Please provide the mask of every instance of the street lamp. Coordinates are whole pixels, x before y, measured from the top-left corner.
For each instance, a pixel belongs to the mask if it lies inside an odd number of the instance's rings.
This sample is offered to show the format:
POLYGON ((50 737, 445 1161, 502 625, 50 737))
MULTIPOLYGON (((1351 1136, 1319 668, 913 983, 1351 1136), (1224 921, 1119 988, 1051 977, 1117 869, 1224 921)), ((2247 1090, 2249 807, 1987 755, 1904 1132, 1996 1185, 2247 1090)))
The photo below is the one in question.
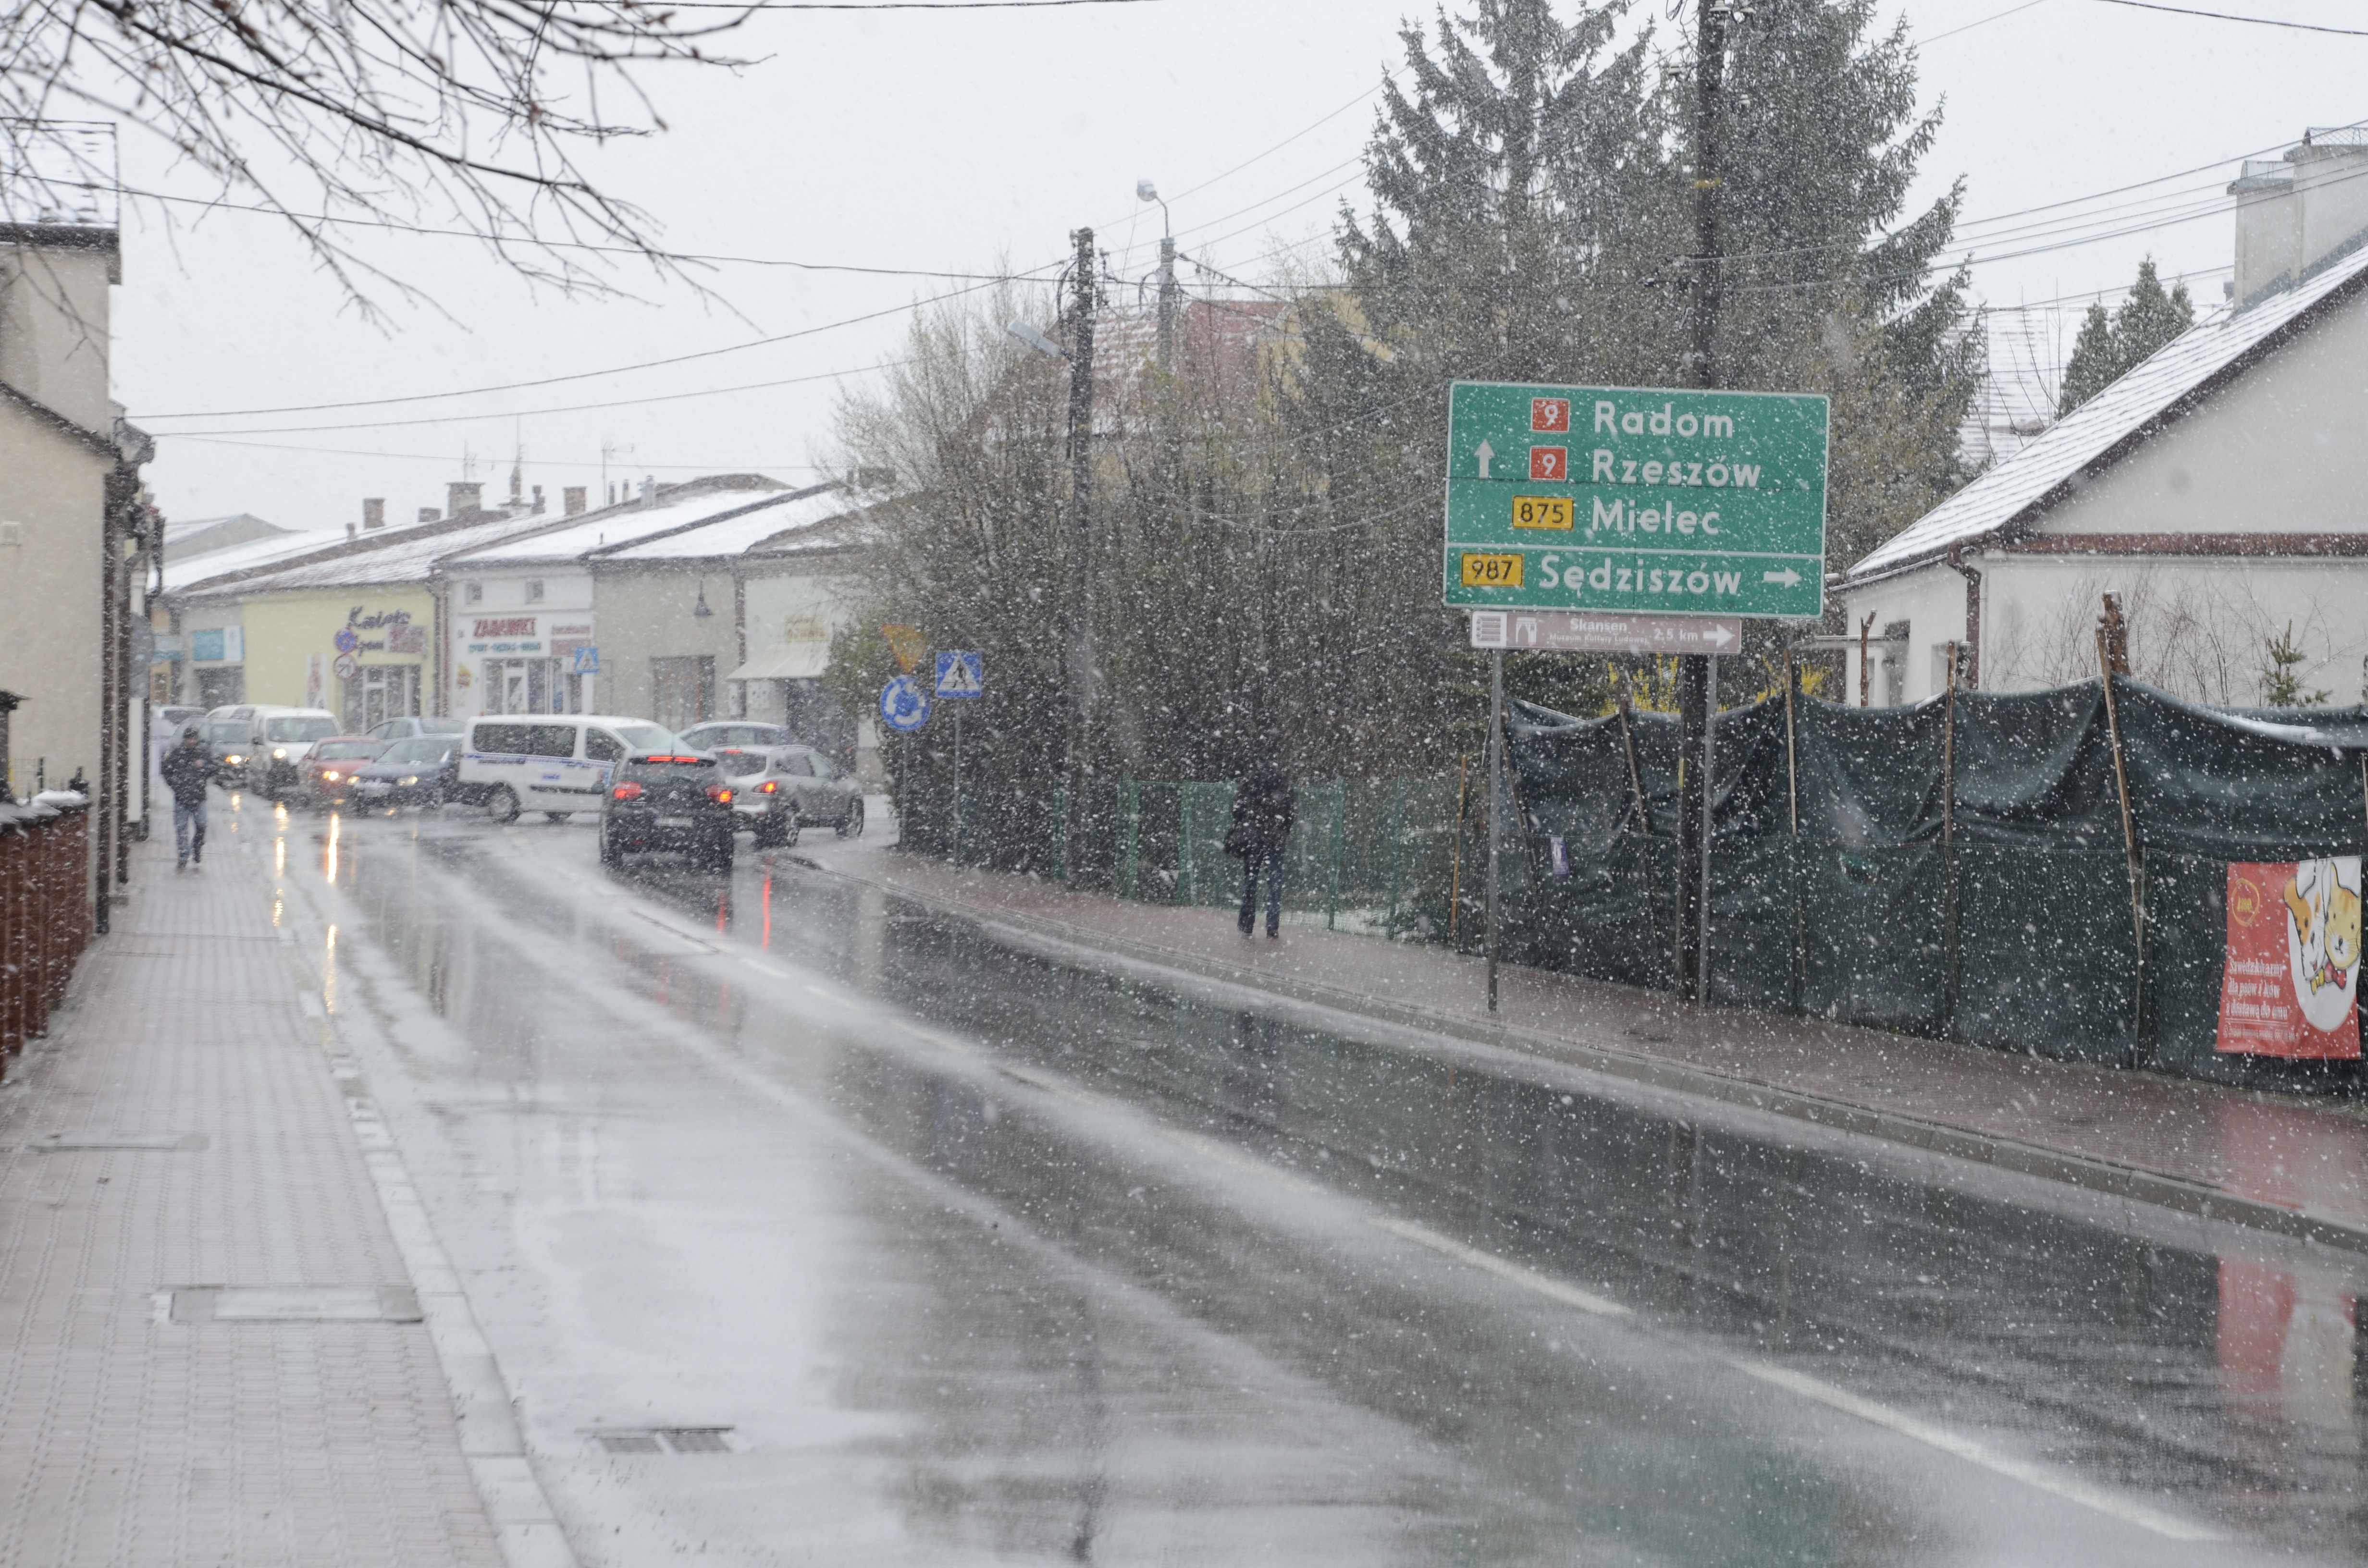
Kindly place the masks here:
POLYGON ((1140 201, 1159 203, 1163 215, 1163 235, 1160 251, 1160 278, 1158 301, 1158 354, 1162 374, 1172 373, 1175 305, 1176 301, 1175 263, 1176 252, 1169 210, 1152 180, 1145 178, 1137 181, 1136 193, 1140 201))
POLYGON ((1030 324, 1023 320, 1016 319, 1008 324, 1007 329, 1009 335, 1030 349, 1048 357, 1068 358, 1067 351, 1030 324))

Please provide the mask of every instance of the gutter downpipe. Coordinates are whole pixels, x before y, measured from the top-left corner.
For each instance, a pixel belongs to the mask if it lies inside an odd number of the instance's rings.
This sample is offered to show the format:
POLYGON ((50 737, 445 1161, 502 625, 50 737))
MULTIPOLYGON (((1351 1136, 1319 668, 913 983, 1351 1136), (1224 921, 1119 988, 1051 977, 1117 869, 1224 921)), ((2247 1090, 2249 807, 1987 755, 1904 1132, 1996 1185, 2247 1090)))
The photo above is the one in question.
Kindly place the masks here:
POLYGON ((1952 546, 1946 551, 1946 563, 1966 580, 1966 619, 1962 676, 1963 685, 1970 689, 1979 688, 1983 573, 1964 562, 1962 546, 1952 546))

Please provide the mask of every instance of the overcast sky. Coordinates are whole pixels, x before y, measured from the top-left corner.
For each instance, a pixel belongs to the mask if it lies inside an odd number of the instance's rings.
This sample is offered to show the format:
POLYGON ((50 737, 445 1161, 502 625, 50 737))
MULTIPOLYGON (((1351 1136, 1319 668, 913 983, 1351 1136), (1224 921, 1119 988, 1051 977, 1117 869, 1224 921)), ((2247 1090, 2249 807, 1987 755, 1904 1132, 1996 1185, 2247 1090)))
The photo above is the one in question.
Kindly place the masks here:
MULTIPOLYGON (((1147 4, 979 13, 767 14, 738 36, 739 51, 762 59, 735 76, 676 69, 646 78, 670 130, 594 155, 595 175, 658 216, 677 249, 757 259, 973 273, 1057 263, 1072 228, 1090 222, 1126 277, 1153 268, 1160 213, 1133 199, 1138 177, 1159 183, 1186 253, 1240 278, 1266 278, 1294 255, 1320 260, 1331 219, 1354 183, 1382 74, 1398 64, 1402 0, 1153 0, 1147 4)), ((471 241, 365 233, 350 243, 434 300, 433 309, 382 297, 387 322, 366 324, 271 219, 126 199, 124 285, 116 291, 114 375, 118 398, 163 440, 148 477, 172 518, 250 511, 293 527, 340 528, 373 495, 406 519, 467 471, 499 494, 521 447, 526 483, 560 487, 609 482, 755 469, 797 483, 827 454, 837 389, 897 353, 911 303, 964 283, 727 263, 707 276, 722 304, 626 269, 615 276, 639 301, 579 301, 523 286, 471 241), (226 417, 231 411, 438 394, 555 376, 557 385, 371 407, 226 417), (669 368, 616 369, 716 348, 733 350, 669 368)), ((1946 125, 1925 167, 1925 199, 1964 176, 1979 296, 2009 306, 2123 288, 2146 255, 2216 301, 2231 258, 2226 184, 2237 159, 2288 144, 2307 126, 2368 118, 2368 40, 2179 17, 2100 0, 1922 0, 1891 7, 1920 39, 1924 101, 1946 100, 1946 125)), ((2340 27, 2368 26, 2351 0, 2175 0, 2175 4, 2340 27)), ((132 131, 122 142, 128 189, 206 196, 211 189, 132 131)))

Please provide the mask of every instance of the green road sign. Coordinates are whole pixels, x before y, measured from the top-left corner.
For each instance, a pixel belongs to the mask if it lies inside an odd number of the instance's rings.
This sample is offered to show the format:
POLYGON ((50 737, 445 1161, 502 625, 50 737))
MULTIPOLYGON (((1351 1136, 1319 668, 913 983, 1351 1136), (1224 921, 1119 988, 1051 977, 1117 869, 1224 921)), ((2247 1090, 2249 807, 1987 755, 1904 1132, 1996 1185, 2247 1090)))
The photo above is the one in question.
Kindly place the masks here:
POLYGON ((1555 387, 1457 381, 1451 389, 1443 595, 1447 606, 1808 619, 1821 614, 1829 401, 1825 396, 1653 389, 1555 387))

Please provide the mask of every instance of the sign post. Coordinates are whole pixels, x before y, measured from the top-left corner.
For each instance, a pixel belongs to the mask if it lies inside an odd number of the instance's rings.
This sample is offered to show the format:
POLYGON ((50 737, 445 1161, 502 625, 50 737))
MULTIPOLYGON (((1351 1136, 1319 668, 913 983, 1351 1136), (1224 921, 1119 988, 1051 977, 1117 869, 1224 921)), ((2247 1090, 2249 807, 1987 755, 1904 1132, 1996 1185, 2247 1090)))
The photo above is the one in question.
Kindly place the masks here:
MULTIPOLYGON (((983 696, 983 658, 977 652, 940 651, 936 657, 936 694, 939 699, 976 699, 983 696)), ((953 710, 953 831, 952 859, 958 867, 962 862, 962 799, 961 793, 962 764, 962 709, 953 710)))
POLYGON ((1442 569, 1443 603, 1473 611, 1472 644, 1491 650, 1489 949, 1491 1006, 1494 1010, 1497 846, 1501 792, 1502 657, 1505 648, 1679 653, 1681 708, 1688 721, 1674 980, 1680 996, 1707 994, 1708 788, 1716 659, 1740 641, 1742 617, 1807 619, 1822 614, 1830 404, 1825 396, 1692 390, 1546 386, 1460 381, 1451 385, 1442 569))

